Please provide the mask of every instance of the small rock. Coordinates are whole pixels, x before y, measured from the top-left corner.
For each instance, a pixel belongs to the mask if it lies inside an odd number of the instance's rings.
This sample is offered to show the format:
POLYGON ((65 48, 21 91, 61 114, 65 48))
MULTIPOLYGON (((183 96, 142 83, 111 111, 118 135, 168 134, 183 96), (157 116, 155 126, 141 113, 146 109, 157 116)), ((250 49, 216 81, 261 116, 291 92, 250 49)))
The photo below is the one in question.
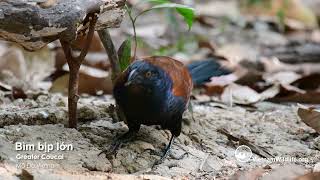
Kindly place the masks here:
POLYGON ((153 150, 155 150, 154 146, 152 144, 142 141, 137 141, 137 145, 139 148, 140 149, 143 151, 148 149, 153 150))
POLYGON ((103 156, 98 156, 94 154, 92 156, 82 160, 84 161, 83 167, 84 167, 91 171, 98 171, 109 172, 111 169, 111 163, 103 156))

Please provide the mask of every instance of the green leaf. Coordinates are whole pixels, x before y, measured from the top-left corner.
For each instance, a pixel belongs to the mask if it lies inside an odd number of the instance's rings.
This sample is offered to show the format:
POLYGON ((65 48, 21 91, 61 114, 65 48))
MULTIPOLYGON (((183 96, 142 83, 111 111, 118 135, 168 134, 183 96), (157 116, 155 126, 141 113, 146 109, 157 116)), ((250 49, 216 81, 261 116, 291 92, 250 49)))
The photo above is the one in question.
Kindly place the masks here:
POLYGON ((131 37, 128 38, 128 39, 123 42, 119 48, 118 53, 118 55, 120 66, 121 71, 123 71, 130 65, 131 53, 131 37))
MULTIPOLYGON (((172 8, 176 9, 178 13, 182 16, 183 16, 185 22, 188 24, 189 30, 191 29, 194 20, 195 12, 194 14, 194 9, 188 6, 180 4, 172 3, 164 3, 157 5, 153 6, 150 10, 155 9, 168 8, 172 8)), ((161 0, 155 0, 158 1, 163 1, 161 0)))
POLYGON ((177 8, 177 12, 184 17, 184 21, 188 24, 189 31, 190 30, 193 24, 194 18, 195 14, 194 16, 194 11, 193 9, 191 10, 183 8, 177 8))

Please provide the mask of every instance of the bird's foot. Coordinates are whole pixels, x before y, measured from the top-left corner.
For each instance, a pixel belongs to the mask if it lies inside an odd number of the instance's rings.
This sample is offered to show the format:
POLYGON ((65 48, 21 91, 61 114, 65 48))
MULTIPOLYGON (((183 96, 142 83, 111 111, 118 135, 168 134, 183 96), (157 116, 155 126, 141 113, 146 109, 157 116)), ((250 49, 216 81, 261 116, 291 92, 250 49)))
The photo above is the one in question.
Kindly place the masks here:
POLYGON ((136 133, 135 131, 129 131, 117 138, 113 141, 108 149, 104 150, 97 155, 100 156, 101 154, 105 154, 107 158, 112 156, 113 154, 115 158, 116 156, 118 151, 124 143, 131 141, 135 137, 136 133))
POLYGON ((160 159, 155 161, 153 165, 152 164, 152 169, 157 165, 162 164, 167 156, 169 152, 165 150, 162 152, 161 152, 153 150, 150 152, 150 154, 160 156, 160 159))
POLYGON ((108 149, 106 149, 100 152, 98 155, 99 157, 101 154, 105 154, 106 158, 111 157, 113 154, 115 158, 116 156, 118 151, 123 143, 120 139, 117 139, 113 141, 108 149))
POLYGON ((146 149, 151 152, 149 153, 152 155, 160 156, 160 159, 155 162, 152 167, 152 168, 155 167, 155 166, 160 164, 163 163, 163 162, 168 155, 173 159, 176 160, 181 160, 186 156, 189 154, 186 152, 181 155, 177 156, 172 153, 169 152, 171 151, 165 152, 164 151, 162 152, 151 149, 146 149))
POLYGON ((167 156, 172 144, 173 140, 174 140, 174 136, 172 135, 168 145, 166 147, 163 151, 163 152, 159 160, 158 160, 153 164, 152 168, 156 167, 155 166, 160 164, 163 163, 163 162, 167 156))

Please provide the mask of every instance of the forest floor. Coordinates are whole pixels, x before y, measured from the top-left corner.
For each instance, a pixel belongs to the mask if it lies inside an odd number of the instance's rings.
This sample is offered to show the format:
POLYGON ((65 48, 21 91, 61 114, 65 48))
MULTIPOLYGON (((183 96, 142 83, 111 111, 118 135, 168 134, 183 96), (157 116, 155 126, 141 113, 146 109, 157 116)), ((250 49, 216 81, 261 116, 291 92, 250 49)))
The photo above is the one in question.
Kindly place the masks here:
MULTIPOLYGON (((16 179, 13 177, 33 175, 36 179, 45 177, 52 178, 72 178, 77 177, 97 179, 103 179, 103 175, 112 176, 118 176, 110 173, 120 174, 134 174, 134 176, 149 175, 158 175, 164 177, 213 179, 214 178, 228 179, 238 172, 244 172, 252 176, 258 173, 266 173, 265 179, 282 176, 288 177, 300 175, 319 167, 320 155, 320 139, 314 131, 303 123, 298 117, 295 105, 281 105, 268 102, 261 102, 251 107, 244 107, 238 106, 230 107, 210 100, 202 101, 193 101, 195 122, 187 112, 183 126, 182 134, 175 140, 168 158, 161 164, 151 168, 153 164, 160 157, 156 155, 151 155, 149 149, 160 151, 168 142, 171 132, 160 130, 155 127, 142 126, 137 139, 124 145, 119 151, 116 157, 107 159, 104 155, 97 155, 111 143, 115 136, 127 131, 127 127, 121 122, 114 122, 109 113, 108 108, 113 102, 112 98, 108 96, 94 97, 81 97, 79 105, 79 118, 81 122, 78 130, 65 128, 63 124, 67 123, 66 101, 67 97, 56 94, 43 94, 32 100, 19 100, 12 101, 2 96, 0 100, 7 103, 0 112, 0 149, 0 157, 1 161, 0 168, 0 177, 7 179, 16 179), (54 148, 53 152, 47 152, 36 150, 17 151, 15 145, 18 142, 37 145, 38 142, 53 144, 59 143, 72 144, 74 149, 69 151, 58 151, 54 148), (222 133, 221 128, 237 138, 249 140, 248 147, 252 145, 257 148, 248 162, 240 162, 235 156, 235 149, 240 146, 235 139, 229 139, 222 133), (38 154, 59 155, 63 156, 63 160, 19 160, 16 154, 38 154), (270 157, 277 157, 280 159, 272 161, 270 157), (22 174, 21 169, 25 170, 22 174)), ((120 177, 129 178, 125 175, 118 175, 120 177)))

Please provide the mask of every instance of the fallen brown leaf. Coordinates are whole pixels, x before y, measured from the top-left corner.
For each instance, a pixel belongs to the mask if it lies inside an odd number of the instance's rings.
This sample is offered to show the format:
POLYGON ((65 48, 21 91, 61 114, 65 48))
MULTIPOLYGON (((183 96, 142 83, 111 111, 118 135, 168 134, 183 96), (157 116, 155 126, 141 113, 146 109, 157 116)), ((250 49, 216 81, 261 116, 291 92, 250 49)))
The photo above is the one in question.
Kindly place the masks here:
POLYGON ((260 94, 255 91, 247 86, 243 86, 235 84, 232 84, 225 88, 225 89, 221 96, 221 101, 228 104, 233 105, 234 103, 237 104, 252 104, 258 102, 261 98, 260 94))
POLYGON ((13 47, 6 50, 0 57, 0 72, 4 70, 11 71, 17 78, 21 79, 25 78, 26 73, 27 71, 27 67, 24 56, 22 52, 22 50, 13 47))
MULTIPOLYGON (((79 80, 79 94, 84 93, 95 95, 100 91, 105 94, 110 94, 112 91, 112 82, 110 77, 107 72, 102 70, 82 65, 80 69, 79 80)), ((63 75, 55 80, 52 85, 50 89, 51 92, 60 92, 67 93, 68 87, 69 72, 68 74, 63 75)), ((64 69, 68 71, 67 66, 63 66, 65 67, 64 69)))
POLYGON ((267 57, 262 57, 260 60, 264 67, 265 71, 265 72, 272 73, 286 71, 290 71, 295 72, 301 74, 312 74, 319 73, 320 68, 320 64, 318 63, 300 63, 297 65, 285 63, 281 62, 277 57, 265 58, 267 57))
POLYGON ((308 91, 302 90, 294 86, 290 85, 280 85, 280 91, 278 95, 273 98, 270 99, 270 101, 275 102, 291 102, 308 103, 313 104, 320 103, 320 91, 308 91))
POLYGON ((204 87, 206 91, 205 90, 205 94, 212 96, 213 95, 221 95, 223 92, 226 86, 232 83, 238 79, 237 75, 233 73, 231 74, 216 77, 212 77, 210 80, 210 82, 206 83, 204 87))
POLYGON ((320 74, 316 73, 318 74, 311 74, 303 77, 293 82, 292 81, 292 85, 299 88, 299 89, 306 90, 318 90, 316 89, 320 88, 320 74))
POLYGON ((297 80, 301 78, 301 75, 298 74, 294 72, 290 71, 284 71, 282 72, 273 73, 271 74, 267 73, 263 75, 263 78, 267 83, 272 84, 290 84, 297 80))
MULTIPOLYGON (((104 52, 89 52, 86 56, 84 60, 83 64, 88 66, 104 70, 108 70, 110 66, 109 60, 108 62, 107 60, 108 58, 106 53, 104 52)), ((61 70, 62 68, 66 63, 67 62, 63 51, 60 47, 56 50, 55 61, 55 66, 56 70, 61 70)), ((79 54, 74 53, 77 55, 79 54)))
POLYGON ((309 173, 305 175, 299 177, 294 180, 319 180, 320 178, 320 172, 311 172, 313 173, 309 173))
POLYGON ((297 112, 302 121, 314 129, 319 133, 320 133, 320 110, 315 109, 312 107, 307 107, 299 104, 298 112, 297 112))

